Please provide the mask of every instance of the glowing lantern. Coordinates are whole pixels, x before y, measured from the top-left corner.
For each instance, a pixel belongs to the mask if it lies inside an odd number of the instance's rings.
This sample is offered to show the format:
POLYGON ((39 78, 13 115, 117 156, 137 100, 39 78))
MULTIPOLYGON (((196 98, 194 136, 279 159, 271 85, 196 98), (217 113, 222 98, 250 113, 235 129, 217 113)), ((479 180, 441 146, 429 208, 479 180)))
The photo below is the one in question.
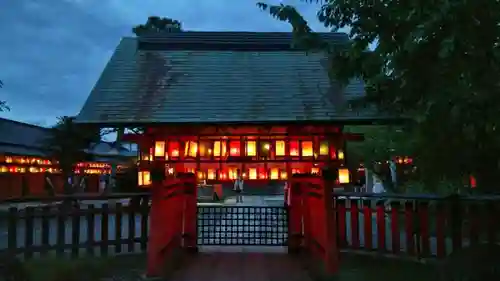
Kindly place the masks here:
POLYGON ((292 174, 300 174, 301 173, 300 169, 298 169, 294 168, 293 170, 292 168, 292 174))
POLYGON ((219 178, 222 180, 226 180, 227 178, 227 174, 224 172, 222 170, 219 174, 219 178))
POLYGON ((8 168, 4 166, 0 166, 0 171, 1 173, 5 173, 8 172, 8 168))
POLYGON ((246 155, 249 156, 256 156, 256 141, 247 141, 246 144, 246 155))
POLYGON ((215 170, 211 169, 208 169, 207 172, 207 179, 210 180, 215 180, 216 178, 215 170))
POLYGON ((204 178, 204 173, 202 171, 198 171, 197 173, 197 177, 199 180, 203 180, 205 177, 204 178))
POLYGON ((340 168, 338 171, 338 180, 340 184, 345 184, 350 182, 350 179, 349 170, 345 168, 340 168))
POLYGON ((320 144, 319 155, 328 155, 329 153, 329 145, 328 141, 321 141, 320 144))
POLYGON ((275 146, 275 152, 276 156, 285 156, 285 141, 281 140, 277 140, 275 146))
POLYGON ((270 178, 271 180, 275 180, 279 179, 279 169, 277 168, 273 168, 271 169, 270 178))
POLYGON ((282 171, 280 175, 280 179, 285 180, 287 179, 287 172, 286 171, 282 171))
POLYGON ((165 154, 165 142, 163 141, 156 141, 155 144, 154 156, 157 157, 163 157, 165 154))
POLYGON ((259 173, 259 179, 266 179, 266 173, 262 171, 260 172, 259 173))
POLYGON ((138 174, 138 185, 141 186, 146 186, 151 185, 151 175, 149 171, 139 171, 138 174))
POLYGON ((257 169, 255 168, 249 168, 249 179, 253 180, 257 179, 257 169))
POLYGON ((297 141, 290 141, 290 156, 299 156, 299 142, 297 141))
POLYGON ((343 160, 344 158, 344 152, 342 150, 338 150, 337 157, 339 160, 343 160))
POLYGON ((240 156, 240 142, 238 141, 231 141, 230 144, 230 156, 240 156))
POLYGON ((306 157, 310 157, 313 156, 313 142, 311 141, 303 141, 302 144, 302 156, 306 157))

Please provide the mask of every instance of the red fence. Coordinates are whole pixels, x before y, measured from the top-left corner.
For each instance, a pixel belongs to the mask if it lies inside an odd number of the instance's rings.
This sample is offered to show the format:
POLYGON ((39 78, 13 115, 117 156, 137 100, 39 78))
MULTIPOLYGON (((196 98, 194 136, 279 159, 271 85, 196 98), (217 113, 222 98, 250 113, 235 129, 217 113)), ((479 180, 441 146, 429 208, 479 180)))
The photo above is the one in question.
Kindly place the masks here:
POLYGON ((335 193, 334 198, 334 208, 337 218, 338 243, 341 249, 407 256, 419 258, 442 258, 454 251, 463 247, 483 243, 500 243, 499 233, 500 227, 500 197, 462 197, 458 196, 446 197, 423 195, 414 196, 348 193, 335 193))

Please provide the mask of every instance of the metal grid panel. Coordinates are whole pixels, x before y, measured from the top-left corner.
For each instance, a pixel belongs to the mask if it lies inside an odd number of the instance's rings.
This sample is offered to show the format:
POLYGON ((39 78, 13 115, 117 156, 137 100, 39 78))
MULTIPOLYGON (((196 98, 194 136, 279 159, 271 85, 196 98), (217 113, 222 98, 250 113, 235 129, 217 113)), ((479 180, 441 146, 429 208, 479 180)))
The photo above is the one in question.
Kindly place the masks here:
POLYGON ((288 229, 287 210, 283 207, 247 207, 239 206, 235 207, 219 206, 198 206, 198 217, 197 230, 198 234, 197 245, 250 245, 281 246, 286 245, 288 236, 288 229))

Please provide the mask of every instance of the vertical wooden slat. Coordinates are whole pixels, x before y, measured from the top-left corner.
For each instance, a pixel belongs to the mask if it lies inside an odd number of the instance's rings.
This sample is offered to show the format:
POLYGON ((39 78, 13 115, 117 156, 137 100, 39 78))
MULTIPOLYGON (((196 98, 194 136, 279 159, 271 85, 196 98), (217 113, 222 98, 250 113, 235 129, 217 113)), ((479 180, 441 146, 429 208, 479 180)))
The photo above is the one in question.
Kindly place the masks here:
POLYGON ((414 243, 414 219, 413 202, 409 201, 405 201, 405 224, 406 250, 407 254, 411 256, 415 254, 414 243))
POLYGON ((365 249, 369 250, 369 251, 373 249, 373 245, 372 224, 372 217, 371 200, 364 200, 363 203, 363 207, 364 227, 364 245, 365 249))
POLYGON ((486 208, 487 210, 486 212, 488 224, 487 232, 488 242, 492 244, 498 242, 497 239, 497 233, 498 225, 497 219, 498 215, 497 211, 497 205, 496 207, 497 202, 493 201, 489 201, 486 208))
POLYGON ((65 243, 66 227, 66 223, 67 207, 65 203, 61 203, 58 207, 56 215, 57 226, 56 227, 56 255, 59 257, 63 256, 65 251, 65 243))
POLYGON ((127 248, 128 252, 133 252, 135 247, 135 211, 134 207, 130 206, 127 207, 128 211, 128 246, 127 248))
POLYGON ((80 212, 79 205, 75 205, 71 213, 71 227, 72 231, 71 236, 71 257, 73 258, 77 258, 79 254, 80 240, 80 212))
POLYGON ((93 204, 87 205, 87 209, 85 213, 85 219, 87 223, 87 243, 86 251, 88 255, 93 256, 95 255, 95 233, 96 229, 95 222, 95 208, 93 204))
POLYGON ((400 251, 400 234, 399 219, 400 203, 397 201, 392 201, 391 204, 391 243, 392 253, 397 255, 400 251))
POLYGON ((471 202, 469 206, 468 213, 469 223, 470 221, 469 230, 469 234, 470 244, 473 245, 477 245, 479 242, 479 237, 481 230, 480 224, 479 221, 479 210, 478 206, 476 202, 471 202))
POLYGON ((8 249, 10 253, 16 253, 18 248, 17 241, 18 231, 18 227, 17 227, 19 219, 18 209, 15 207, 11 207, 9 208, 8 221, 8 230, 7 228, 8 234, 8 249))
POLYGON ((115 253, 121 253, 122 251, 122 225, 123 211, 123 207, 122 203, 118 202, 115 207, 115 212, 116 210, 115 217, 115 240, 114 238, 115 253))
POLYGON ((436 233, 436 251, 437 258, 444 258, 446 255, 445 232, 446 218, 446 214, 443 202, 437 202, 436 209, 436 219, 435 223, 436 233))
POLYGON ((351 224, 351 230, 352 248, 354 249, 358 249, 360 244, 359 233, 359 214, 358 199, 350 199, 350 204, 351 224))
POLYGON ((148 201, 146 197, 142 202, 140 207, 141 219, 141 228, 140 239, 141 237, 140 246, 142 251, 146 251, 147 247, 148 235, 148 228, 149 208, 149 199, 148 201))
POLYGON ((378 200, 376 204, 376 213, 377 235, 377 250, 380 251, 386 251, 386 229, 385 210, 384 201, 382 200, 378 200))
POLYGON ((421 257, 426 258, 428 257, 430 252, 429 233, 429 214, 428 210, 429 202, 427 201, 421 201, 420 203, 419 201, 418 214, 419 218, 420 226, 419 225, 420 232, 418 236, 421 240, 420 258, 421 257))
POLYGON ((32 207, 27 207, 24 212, 25 212, 25 236, 24 255, 25 259, 31 259, 33 256, 34 249, 33 248, 33 238, 35 234, 34 221, 35 209, 32 207))
POLYGON ((448 202, 450 207, 451 223, 451 227, 452 243, 453 247, 452 252, 462 248, 462 238, 463 230, 462 232, 463 227, 462 222, 463 224, 463 211, 459 196, 452 196, 448 202))
POLYGON ((43 206, 41 214, 41 244, 42 246, 41 255, 46 255, 48 252, 50 246, 50 242, 49 238, 50 234, 50 220, 52 207, 50 206, 43 206))
POLYGON ((108 236, 109 228, 109 204, 106 203, 102 205, 101 210, 101 245, 100 250, 101 256, 107 256, 108 254, 109 242, 109 234, 108 236))
POLYGON ((346 212, 345 199, 341 198, 343 199, 337 197, 337 215, 338 235, 339 247, 347 247, 349 246, 347 242, 346 235, 346 212))

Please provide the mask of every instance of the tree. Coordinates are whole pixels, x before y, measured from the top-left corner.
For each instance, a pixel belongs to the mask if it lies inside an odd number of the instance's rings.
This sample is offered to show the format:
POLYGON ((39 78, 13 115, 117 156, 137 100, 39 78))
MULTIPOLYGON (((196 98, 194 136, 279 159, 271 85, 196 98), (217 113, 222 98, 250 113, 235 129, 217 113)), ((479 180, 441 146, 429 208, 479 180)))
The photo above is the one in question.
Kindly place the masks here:
MULTIPOLYGON (((7 105, 5 101, 1 101, 0 99, 0 112, 5 111, 11 110, 10 109, 7 105)), ((3 88, 3 84, 4 85, 2 81, 0 79, 0 88, 3 88)))
POLYGON ((361 106, 374 105, 382 112, 405 118, 404 130, 415 144, 415 161, 425 181, 430 184, 445 180, 458 180, 472 173, 477 179, 478 188, 486 192, 494 191, 499 171, 500 135, 498 125, 500 121, 500 84, 498 80, 500 73, 500 27, 497 22, 500 17, 500 5, 498 1, 479 0, 397 1, 376 0, 370 1, 328 0, 323 2, 318 14, 319 21, 334 31, 349 27, 351 41, 339 47, 321 41, 294 7, 284 5, 270 6, 263 3, 258 4, 261 9, 269 11, 271 15, 292 25, 296 40, 303 48, 325 51, 329 56, 331 76, 344 84, 353 78, 361 78, 365 84, 366 96, 352 105, 361 106), (376 45, 373 50, 368 50, 371 43, 376 45))
POLYGON ((58 123, 52 128, 51 133, 48 138, 44 140, 44 147, 54 159, 58 161, 61 169, 64 180, 64 189, 67 194, 72 192, 71 186, 66 179, 72 175, 74 166, 79 162, 87 160, 88 156, 84 150, 88 148, 91 143, 100 141, 101 135, 100 130, 81 126, 76 124, 74 121, 75 117, 63 116, 64 117, 58 117, 58 123))
POLYGON ((140 36, 150 34, 170 32, 182 32, 182 26, 179 21, 168 18, 161 18, 157 16, 150 16, 145 24, 141 24, 134 27, 132 31, 136 36, 140 36))

